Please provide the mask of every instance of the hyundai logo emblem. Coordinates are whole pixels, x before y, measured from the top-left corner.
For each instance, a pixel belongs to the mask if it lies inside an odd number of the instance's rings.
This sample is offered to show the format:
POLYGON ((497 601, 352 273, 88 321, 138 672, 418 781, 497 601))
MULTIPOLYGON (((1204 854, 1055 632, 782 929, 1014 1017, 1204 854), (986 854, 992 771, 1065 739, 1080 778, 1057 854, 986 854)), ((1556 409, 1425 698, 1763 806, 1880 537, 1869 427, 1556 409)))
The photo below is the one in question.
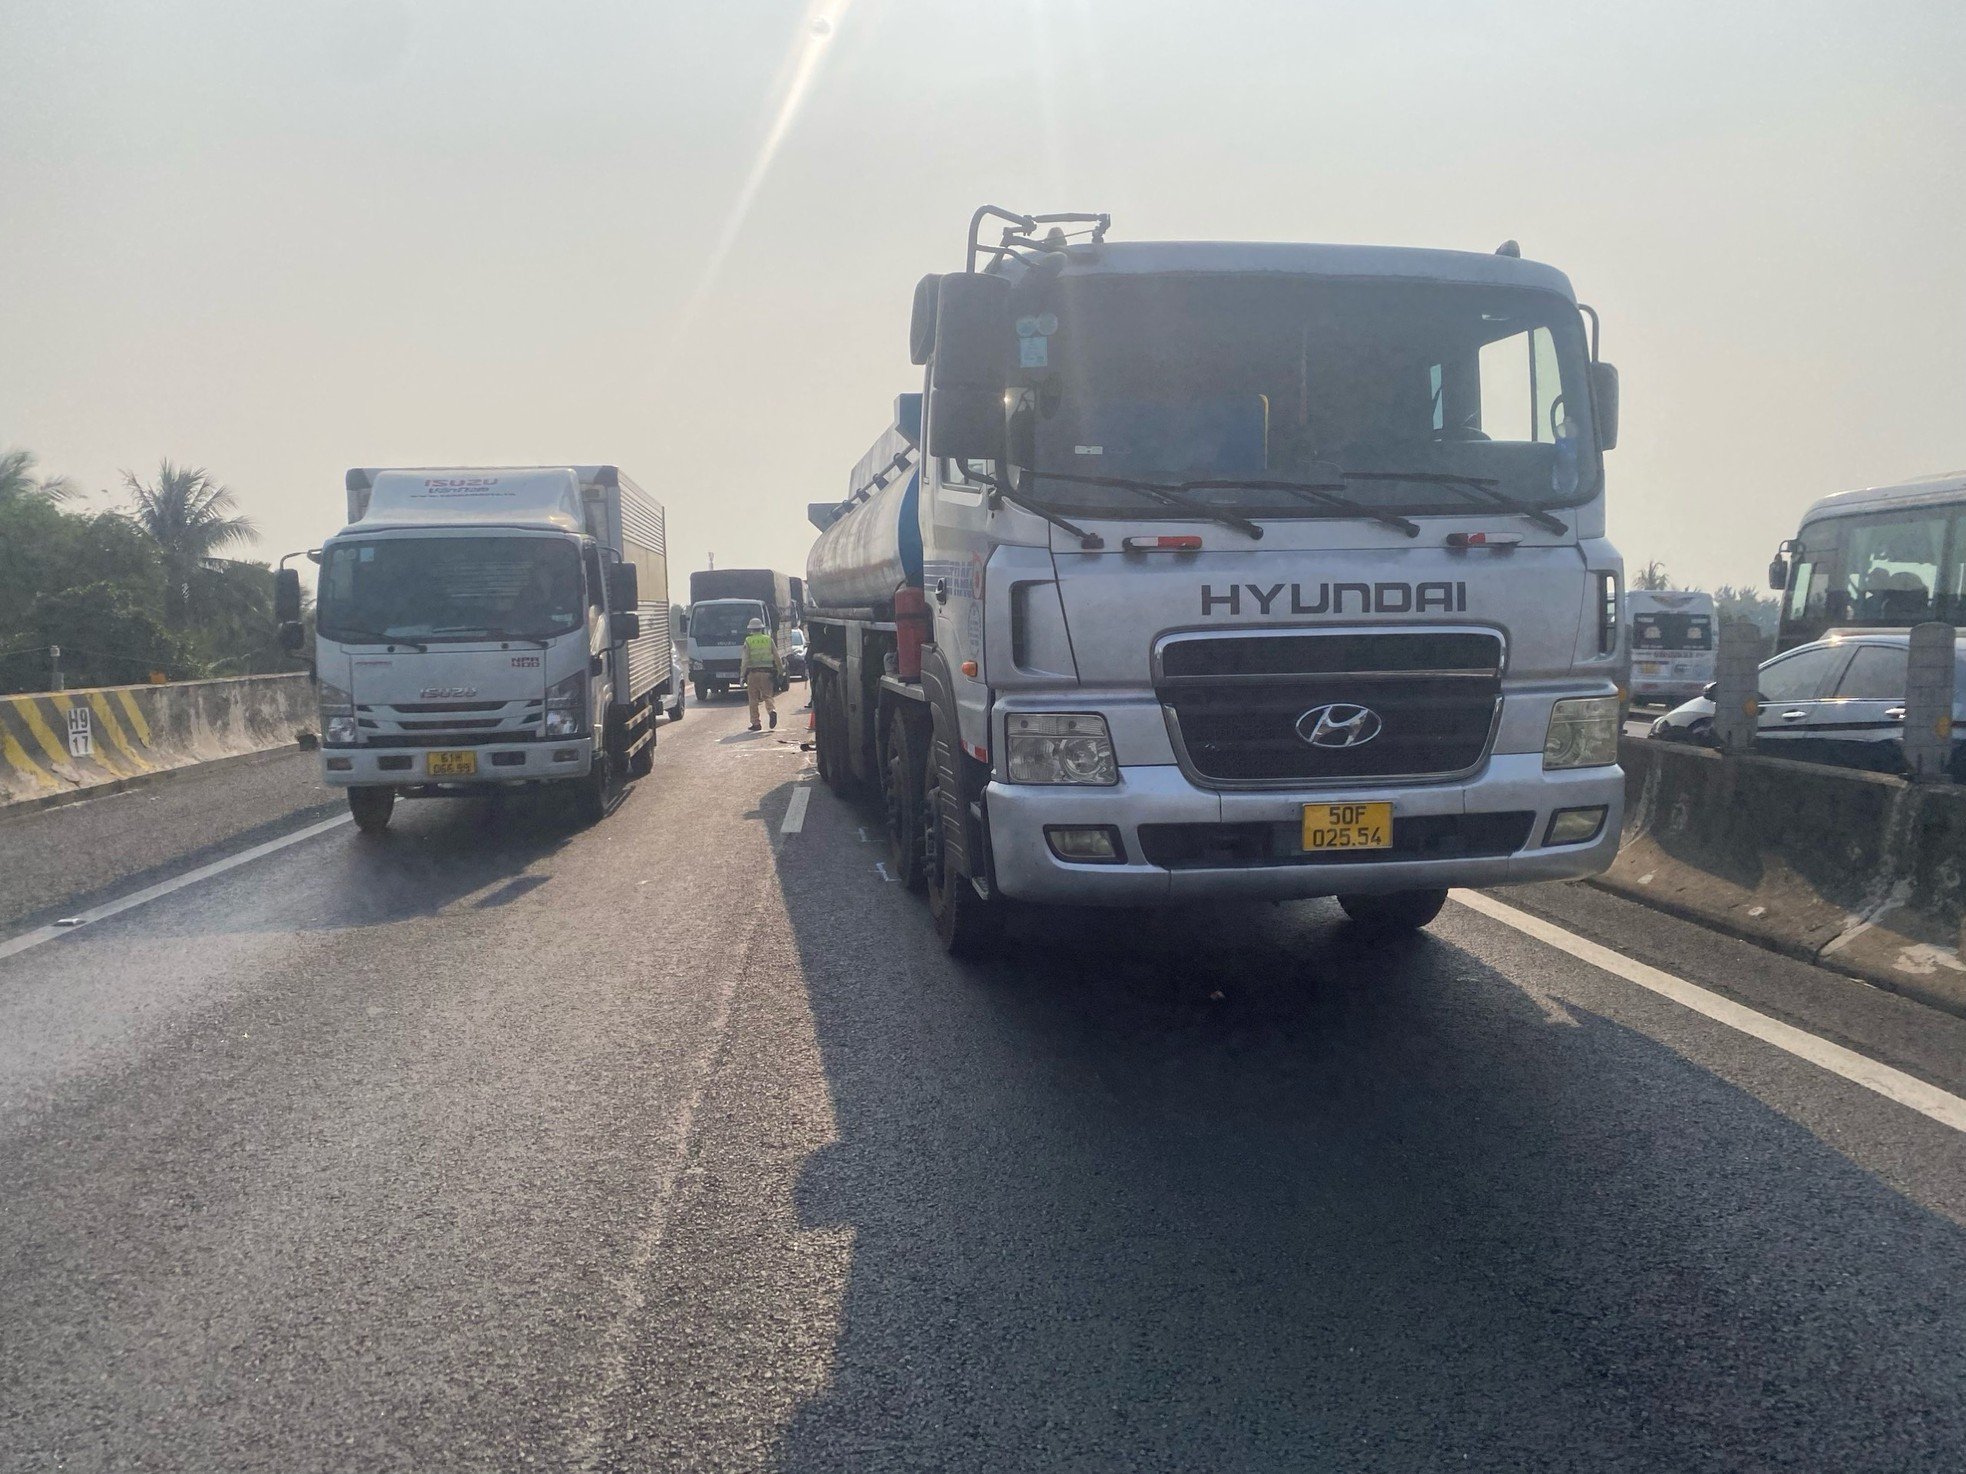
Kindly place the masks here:
POLYGON ((1351 703, 1331 703, 1306 710, 1295 723, 1298 736, 1309 745, 1326 748, 1349 748, 1365 745, 1381 734, 1383 723, 1378 714, 1369 708, 1351 703))

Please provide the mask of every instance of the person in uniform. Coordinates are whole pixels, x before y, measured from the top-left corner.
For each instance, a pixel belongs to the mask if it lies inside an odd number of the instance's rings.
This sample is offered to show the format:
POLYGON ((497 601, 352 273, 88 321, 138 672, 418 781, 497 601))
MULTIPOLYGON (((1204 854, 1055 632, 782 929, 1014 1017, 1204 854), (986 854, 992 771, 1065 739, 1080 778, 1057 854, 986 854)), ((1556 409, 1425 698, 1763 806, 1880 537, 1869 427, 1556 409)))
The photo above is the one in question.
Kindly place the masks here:
POLYGON ((749 621, 743 647, 741 674, 746 686, 751 731, 761 731, 759 716, 761 702, 768 714, 771 727, 775 728, 777 723, 774 695, 777 684, 782 677, 782 663, 775 644, 762 619, 754 617, 749 621))

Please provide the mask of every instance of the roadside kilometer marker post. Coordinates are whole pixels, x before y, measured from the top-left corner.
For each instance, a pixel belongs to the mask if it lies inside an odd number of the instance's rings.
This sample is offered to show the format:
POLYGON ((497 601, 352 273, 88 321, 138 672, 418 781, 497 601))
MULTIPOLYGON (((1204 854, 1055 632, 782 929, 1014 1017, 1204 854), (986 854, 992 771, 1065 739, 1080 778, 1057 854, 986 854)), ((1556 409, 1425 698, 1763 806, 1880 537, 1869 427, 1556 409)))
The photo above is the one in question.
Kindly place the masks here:
POLYGON ((73 758, 91 757, 93 752, 92 712, 87 706, 74 706, 67 710, 67 731, 69 756, 73 758))

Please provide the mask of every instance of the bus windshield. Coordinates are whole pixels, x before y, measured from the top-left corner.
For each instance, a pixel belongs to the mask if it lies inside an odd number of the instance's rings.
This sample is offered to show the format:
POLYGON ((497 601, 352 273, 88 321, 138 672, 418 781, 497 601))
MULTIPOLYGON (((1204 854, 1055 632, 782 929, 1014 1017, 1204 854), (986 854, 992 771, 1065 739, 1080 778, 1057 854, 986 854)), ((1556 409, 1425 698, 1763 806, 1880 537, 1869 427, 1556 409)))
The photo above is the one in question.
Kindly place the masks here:
POLYGON ((1830 628, 1905 628, 1931 619, 1959 623, 1966 611, 1966 497, 1961 502, 1908 508, 1883 507, 1850 515, 1824 518, 1804 524, 1793 551, 1793 567, 1783 608, 1781 644, 1783 649, 1815 639, 1830 628))

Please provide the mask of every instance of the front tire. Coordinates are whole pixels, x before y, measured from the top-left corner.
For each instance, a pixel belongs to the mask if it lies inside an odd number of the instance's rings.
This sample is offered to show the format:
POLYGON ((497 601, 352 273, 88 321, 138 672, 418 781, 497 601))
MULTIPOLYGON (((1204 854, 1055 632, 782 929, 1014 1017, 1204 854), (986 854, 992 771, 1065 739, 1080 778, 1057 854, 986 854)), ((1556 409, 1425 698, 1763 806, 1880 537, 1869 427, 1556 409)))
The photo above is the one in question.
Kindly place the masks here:
POLYGON ((923 877, 936 934, 947 954, 960 959, 978 958, 993 952, 1001 936, 1004 908, 1002 900, 980 896, 968 876, 960 873, 946 858, 942 786, 939 774, 948 753, 941 739, 933 739, 925 755, 922 805, 923 877))
POLYGON ((1337 899, 1345 914, 1360 928, 1374 935, 1389 936, 1408 933, 1424 928, 1438 916, 1449 895, 1445 888, 1410 890, 1378 895, 1340 895, 1337 899))
POLYGON ((684 715, 686 702, 686 692, 679 687, 674 703, 668 710, 667 715, 670 722, 678 722, 682 720, 684 715))
POLYGON ((604 734, 597 733, 590 772, 584 777, 570 780, 574 788, 572 807, 576 817, 584 825, 597 824, 607 816, 614 795, 615 781, 615 762, 612 747, 604 734))
POLYGON ((357 828, 364 834, 379 835, 387 829, 397 794, 393 787, 364 786, 348 788, 347 795, 350 810, 357 828))
POLYGON ((919 893, 925 888, 923 868, 924 830, 922 755, 923 742, 920 727, 905 710, 896 710, 891 716, 883 746, 883 796, 892 866, 897 876, 909 890, 919 893))

